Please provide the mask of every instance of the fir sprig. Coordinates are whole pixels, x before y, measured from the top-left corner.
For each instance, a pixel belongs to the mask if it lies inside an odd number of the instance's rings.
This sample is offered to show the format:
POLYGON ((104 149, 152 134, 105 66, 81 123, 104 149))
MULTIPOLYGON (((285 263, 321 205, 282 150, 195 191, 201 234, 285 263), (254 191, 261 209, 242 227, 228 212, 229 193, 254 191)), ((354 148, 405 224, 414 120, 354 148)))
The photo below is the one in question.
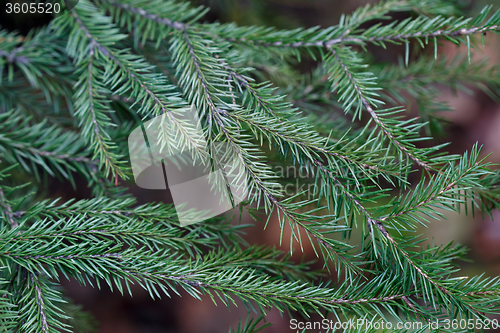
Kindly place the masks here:
MULTIPOLYGON (((500 280, 483 276, 461 277, 454 260, 463 258, 467 249, 452 244, 422 247, 423 237, 410 234, 419 226, 444 217, 440 210, 489 214, 500 207, 500 173, 480 156, 478 145, 460 157, 444 153, 445 144, 431 145, 431 138, 422 136, 423 128, 433 136, 441 125, 435 112, 446 107, 435 101, 437 83, 464 90, 472 86, 498 97, 498 68, 470 61, 471 37, 499 30, 500 14, 487 7, 474 18, 455 17, 460 11, 445 1, 390 0, 360 8, 331 27, 287 30, 201 22, 206 9, 192 7, 189 3, 164 0, 80 0, 75 8, 56 17, 49 25, 23 36, 0 29, 0 324, 8 331, 31 332, 73 331, 86 316, 70 316, 72 305, 66 303, 59 281, 68 277, 97 288, 106 283, 113 290, 132 294, 132 284, 138 284, 154 298, 178 295, 181 288, 191 296, 231 305, 240 300, 263 315, 238 326, 237 332, 257 332, 268 326, 259 324, 270 308, 304 315, 333 313, 338 320, 419 320, 424 332, 435 319, 480 318, 499 313, 500 280), (242 204, 255 218, 267 213, 265 225, 279 223, 281 244, 287 227, 290 231, 290 253, 285 254, 272 247, 248 244, 243 236, 246 225, 234 224, 230 215, 181 228, 174 205, 159 203, 139 204, 124 191, 130 186, 126 139, 132 129, 157 116, 162 125, 158 138, 161 147, 175 146, 192 152, 193 157, 205 158, 215 154, 215 143, 224 142, 247 174, 249 196, 242 204), (47 198, 36 187, 55 176, 78 187, 77 178, 85 180, 92 191, 92 198, 67 200, 47 198), (389 43, 406 45, 404 58, 397 67, 366 60, 367 44, 384 47, 389 43), (310 263, 294 263, 291 254, 303 248, 306 240, 323 263, 323 272, 309 271, 310 263), (272 166, 305 170, 308 177, 296 181, 311 186, 290 195, 286 190, 292 177, 279 175, 272 166), (438 53, 438 44, 449 41, 467 45, 469 53, 450 62, 438 53), (409 49, 415 46, 434 46, 434 60, 426 55, 410 62, 409 49), (410 104, 409 95, 417 99, 422 119, 408 119, 401 104, 410 104), (306 58, 319 62, 310 75, 303 75, 294 65, 306 58), (202 131, 188 122, 180 119, 189 110, 196 110, 202 131), (391 12, 403 12, 408 18, 392 20, 391 12), (411 172, 422 171, 421 179, 414 183, 411 172), (355 244, 353 234, 361 234, 362 244, 355 244)), ((193 218, 202 213, 191 210, 193 218)))

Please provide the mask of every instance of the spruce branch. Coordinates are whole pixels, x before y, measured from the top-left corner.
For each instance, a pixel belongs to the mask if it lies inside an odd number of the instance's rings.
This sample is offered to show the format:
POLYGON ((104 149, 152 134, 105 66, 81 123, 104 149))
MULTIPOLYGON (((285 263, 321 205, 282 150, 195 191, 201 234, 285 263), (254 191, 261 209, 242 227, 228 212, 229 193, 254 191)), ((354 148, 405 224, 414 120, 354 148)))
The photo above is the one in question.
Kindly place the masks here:
MULTIPOLYGON (((106 30, 97 29, 91 25, 92 19, 91 12, 93 7, 86 3, 86 6, 79 6, 82 15, 81 18, 76 10, 72 14, 77 25, 84 33, 80 38, 84 37, 101 55, 100 59, 105 59, 106 72, 103 73, 103 81, 115 87, 120 83, 126 83, 119 88, 115 88, 113 93, 119 95, 127 92, 133 97, 137 97, 134 104, 143 103, 138 112, 150 115, 165 115, 177 128, 179 134, 187 144, 189 148, 193 149, 199 154, 204 153, 200 148, 200 144, 192 134, 194 130, 178 120, 172 113, 176 113, 171 107, 184 106, 173 91, 174 87, 166 84, 165 78, 160 75, 153 75, 148 73, 148 65, 138 57, 123 53, 112 49, 110 45, 122 39, 123 37, 108 34, 116 31, 109 19, 102 17, 106 30), (105 40, 107 44, 101 44, 97 39, 105 40), (91 26, 93 31, 88 30, 91 26), (149 105, 153 106, 152 110, 149 105)), ((109 166, 114 165, 114 155, 109 155, 109 166)), ((123 172, 115 168, 115 176, 124 176, 123 172)), ((68 53, 74 54, 77 49, 71 48, 68 53)), ((72 44, 76 45, 78 41, 76 39, 72 44)))
POLYGON ((0 205, 2 208, 3 213, 4 217, 8 222, 11 228, 15 228, 19 226, 18 222, 14 219, 14 213, 13 215, 12 209, 5 196, 3 189, 0 186, 0 205))
MULTIPOLYGON (((234 151, 239 157, 249 172, 249 176, 257 186, 258 192, 264 194, 265 209, 271 212, 270 205, 274 206, 280 214, 282 213, 283 221, 287 220, 290 225, 292 232, 291 239, 295 238, 301 245, 300 234, 298 230, 299 227, 305 230, 310 240, 317 239, 322 249, 323 255, 328 259, 330 253, 342 263, 348 267, 348 275, 350 276, 357 270, 356 266, 351 263, 338 253, 334 248, 334 244, 338 245, 323 237, 321 233, 311 228, 308 224, 303 222, 312 219, 303 213, 299 220, 293 211, 299 207, 287 206, 279 202, 274 191, 267 187, 259 176, 260 171, 258 169, 252 170, 254 167, 244 154, 239 143, 235 138, 235 135, 224 120, 227 117, 234 117, 235 112, 229 113, 215 104, 214 100, 218 100, 220 104, 226 106, 221 99, 218 98, 217 93, 211 93, 211 90, 216 90, 216 88, 209 89, 211 86, 205 77, 199 64, 199 60, 196 56, 193 44, 190 44, 186 32, 184 38, 184 40, 192 62, 192 66, 187 65, 183 68, 195 68, 195 73, 189 76, 185 73, 181 75, 180 82, 181 86, 186 77, 196 77, 199 81, 201 86, 200 88, 207 98, 210 115, 214 120, 214 124, 216 124, 229 142, 234 151)), ((221 61, 215 61, 218 59, 212 58, 216 64, 220 65, 221 61)), ((180 55, 174 56, 180 59, 180 55)), ((283 233, 283 223, 281 227, 283 233)), ((249 145, 246 142, 242 144, 249 145)), ((203 107, 203 105, 198 106, 203 107)))
MULTIPOLYGON (((207 298, 230 305, 243 303, 265 314, 272 308, 308 316, 314 313, 350 320, 418 320, 426 331, 436 319, 479 318, 499 312, 500 279, 481 276, 457 277, 460 270, 454 261, 465 258, 466 248, 451 244, 422 246, 422 235, 410 235, 419 226, 444 217, 440 210, 489 214, 500 207, 500 173, 482 159, 477 145, 460 157, 441 152, 444 144, 422 149, 418 142, 427 140, 420 131, 439 127, 438 111, 447 107, 435 101, 438 94, 437 84, 465 91, 472 86, 498 98, 498 69, 483 62, 469 62, 472 36, 499 29, 500 14, 487 7, 473 19, 458 17, 456 7, 441 1, 389 0, 360 8, 330 27, 292 30, 201 22, 206 10, 184 2, 157 0, 81 0, 74 9, 58 16, 45 27, 23 36, 0 29, 0 162, 6 166, 0 173, 0 324, 13 331, 28 332, 78 331, 79 311, 71 304, 65 305, 59 281, 69 278, 99 288, 104 282, 114 291, 133 293, 132 284, 144 288, 154 299, 184 292, 195 298, 207 298), (222 216, 181 228, 174 205, 161 203, 138 204, 128 193, 127 138, 133 129, 154 118, 161 124, 157 140, 160 146, 190 150, 193 157, 213 158, 218 144, 224 144, 247 176, 248 198, 243 203, 254 218, 265 212, 268 224, 275 216, 280 229, 280 244, 289 226, 290 254, 271 247, 248 244, 243 237, 246 225, 232 223, 233 216, 222 216), (50 175, 76 187, 85 182, 93 191, 88 199, 55 200, 38 190, 50 175), (365 61, 357 47, 368 53, 367 43, 385 47, 389 43, 406 44, 406 59, 396 66, 365 61), (295 263, 291 259, 296 248, 301 251, 306 237, 317 257, 322 256, 323 270, 309 271, 310 262, 295 263), (469 55, 450 61, 436 58, 438 42, 466 43, 469 55), (414 42, 424 48, 433 43, 436 61, 423 56, 409 62, 409 47, 414 42), (400 105, 410 103, 412 98, 417 99, 422 119, 407 119, 400 105), (279 175, 275 167, 299 169, 299 176, 279 175), (409 175, 416 168, 426 170, 418 181, 409 175), (361 247, 356 247, 354 228, 361 229, 361 247), (197 127, 184 119, 189 111, 197 121, 197 127), (395 21, 392 12, 404 12, 405 19, 395 21), (311 62, 318 63, 317 68, 304 75, 311 62)), ((266 327, 259 318, 239 324, 238 332, 256 332, 266 327)), ((222 179, 217 179, 216 187, 230 186, 222 179)), ((201 213, 193 209, 188 213, 201 218, 201 213)))
MULTIPOLYGON (((499 30, 500 12, 498 11, 494 13, 488 18, 487 17, 493 7, 489 6, 483 9, 475 18, 458 18, 437 16, 433 18, 421 17, 414 19, 409 18, 399 23, 395 22, 377 29, 369 29, 360 36, 339 38, 334 44, 354 42, 359 43, 369 42, 384 46, 384 42, 393 42, 406 41, 415 37, 423 48, 422 38, 426 43, 431 37, 436 45, 438 37, 443 37, 453 42, 458 43, 462 42, 459 37, 499 30)), ((469 48, 471 43, 468 43, 469 48)))
POLYGON ((369 4, 360 8, 350 15, 342 15, 338 25, 322 29, 315 27, 307 29, 283 30, 261 27, 238 27, 234 24, 227 24, 214 27, 214 31, 217 36, 231 42, 241 43, 265 47, 292 48, 324 48, 328 49, 334 45, 346 42, 362 42, 361 38, 350 37, 352 32, 357 31, 360 25, 371 20, 384 19, 391 18, 386 15, 390 12, 397 12, 414 11, 422 14, 422 18, 431 17, 437 14, 443 14, 448 15, 453 14, 454 9, 446 3, 441 1, 409 1, 389 0, 373 5, 369 4))
MULTIPOLYGON (((409 18, 399 23, 395 21, 386 25, 374 26, 363 31, 359 34, 351 33, 357 29, 351 29, 349 19, 344 19, 340 25, 322 29, 315 27, 307 29, 297 29, 293 31, 278 31, 274 29, 265 29, 260 27, 248 28, 244 27, 240 28, 233 25, 222 26, 216 28, 217 34, 232 42, 250 43, 253 45, 267 47, 290 48, 294 49, 301 48, 320 48, 329 49, 339 44, 354 45, 363 45, 371 43, 385 47, 386 42, 396 43, 405 42, 414 38, 418 40, 420 45, 424 47, 423 39, 427 44, 429 39, 433 40, 436 46, 438 37, 447 39, 456 43, 462 43, 459 37, 499 30, 500 13, 498 11, 494 13, 487 19, 492 7, 485 7, 478 16, 473 19, 447 17, 443 16, 430 17, 423 15, 414 19, 409 18)), ((374 10, 375 14, 371 18, 378 19, 378 13, 384 13, 384 10, 374 10)), ((353 26, 357 27, 357 21, 353 20, 353 26)), ((360 24, 364 21, 361 14, 360 24)), ((296 56, 300 54, 295 51, 296 56)))
MULTIPOLYGON (((48 102, 43 92, 28 85, 26 79, 15 75, 14 79, 9 82, 4 82, 0 87, 0 108, 5 112, 12 110, 20 110, 28 118, 32 118, 31 123, 46 121, 51 124, 58 125, 68 125, 72 119, 62 113, 64 101, 62 96, 55 96, 48 102)), ((68 110, 63 111, 67 112, 68 110)))
POLYGON ((42 331, 44 332, 48 332, 48 328, 47 317, 45 310, 45 306, 40 286, 38 279, 38 276, 36 279, 34 274, 30 274, 30 279, 35 288, 37 304, 40 310, 39 311, 41 317, 41 321, 42 331))
POLYGON ((70 93, 70 88, 75 78, 71 75, 73 68, 64 56, 62 52, 63 47, 50 27, 40 29, 35 35, 33 33, 25 38, 19 39, 17 35, 13 33, 8 33, 4 30, 0 30, 0 82, 4 81, 3 74, 6 67, 8 72, 7 79, 11 83, 14 78, 14 66, 19 69, 32 87, 41 89, 49 103, 57 96, 62 96, 67 97, 70 93))
MULTIPOLYGON (((283 282, 272 280, 267 276, 254 270, 255 267, 269 267, 272 273, 281 266, 269 261, 270 253, 274 260, 276 253, 262 252, 262 247, 244 251, 213 252, 201 260, 194 261, 192 265, 186 265, 185 259, 180 259, 176 253, 165 252, 156 256, 142 248, 122 250, 119 244, 114 245, 111 241, 102 240, 91 247, 88 238, 84 241, 67 244, 57 241, 50 242, 39 237, 30 240, 24 235, 37 234, 43 236, 47 232, 43 229, 44 224, 37 224, 23 232, 22 236, 12 242, 0 241, 0 257, 14 261, 31 272, 41 272, 58 279, 61 271, 64 276, 73 275, 80 270, 83 274, 81 282, 92 283, 91 276, 97 274, 113 288, 113 285, 121 291, 121 285, 117 281, 123 281, 130 293, 129 284, 135 281, 159 297, 157 288, 168 295, 166 287, 173 288, 169 281, 179 285, 194 296, 199 293, 198 289, 211 295, 211 289, 225 302, 228 292, 257 302, 261 308, 273 305, 283 310, 288 307, 295 309, 315 308, 323 304, 328 305, 331 309, 349 307, 362 311, 365 303, 383 304, 399 298, 399 296, 389 297, 345 299, 338 297, 351 289, 360 289, 358 294, 362 295, 379 284, 372 280, 368 285, 364 284, 345 282, 341 289, 332 294, 332 290, 306 285, 299 282, 283 282), (164 256, 169 260, 158 260, 164 256), (97 273, 103 269, 108 273, 97 273)), ((1 234, 3 240, 8 239, 16 230, 1 234)), ((380 293, 389 292, 393 286, 380 293)), ((282 266, 287 269, 292 266, 282 266)))
POLYGON ((27 170, 34 173, 39 177, 39 170, 34 166, 39 165, 49 174, 53 176, 60 174, 72 181, 72 172, 78 171, 90 177, 93 172, 92 167, 97 165, 97 161, 92 160, 85 143, 78 134, 70 131, 63 131, 63 129, 55 125, 47 126, 47 121, 43 121, 34 125, 30 126, 29 123, 31 119, 12 109, 11 111, 0 114, 0 130, 3 134, 0 137, 0 152, 5 160, 13 164, 19 163, 27 170))
MULTIPOLYGON (((56 201, 50 202, 42 202, 32 206, 29 211, 15 211, 14 216, 28 220, 36 218, 41 229, 44 224, 50 224, 54 230, 46 237, 63 237, 70 239, 89 236, 96 240, 107 240, 111 238, 129 245, 136 245, 141 244, 151 249, 170 248, 186 251, 190 254, 201 252, 203 247, 214 247, 221 243, 224 247, 229 247, 233 244, 246 244, 241 237, 242 230, 245 226, 231 226, 228 219, 217 219, 212 223, 208 223, 202 228, 197 225, 182 228, 177 225, 177 216, 173 205, 158 204, 136 205, 134 199, 115 199, 101 198, 97 199, 63 202, 56 201)), ((15 239, 35 239, 40 236, 24 233, 15 239)))
MULTIPOLYGON (((384 306, 395 305, 400 295, 371 298, 362 298, 349 299, 341 298, 340 291, 333 294, 328 289, 292 282, 272 281, 269 277, 256 274, 254 270, 242 268, 220 269, 207 268, 199 265, 188 270, 166 271, 156 264, 156 270, 146 270, 142 261, 134 260, 135 266, 125 264, 123 260, 131 260, 126 256, 101 256, 101 260, 112 260, 105 266, 111 275, 117 274, 127 284, 135 282, 140 284, 153 295, 160 297, 157 288, 168 295, 166 287, 173 288, 176 284, 195 297, 201 292, 206 293, 215 301, 215 295, 225 304, 235 303, 229 293, 233 294, 246 301, 255 301, 263 312, 265 307, 273 306, 283 311, 288 308, 295 310, 304 311, 321 307, 325 307, 334 312, 338 309, 349 309, 360 314, 373 304, 384 306), (117 273, 116 266, 120 267, 125 273, 117 273)), ((27 259, 48 261, 56 260, 62 262, 69 260, 77 261, 94 260, 98 257, 65 257, 52 258, 40 257, 27 259)), ((361 288, 359 284, 351 287, 343 286, 341 291, 345 293, 361 289, 357 291, 362 294, 368 292, 373 285, 361 288)))
MULTIPOLYGON (((208 113, 213 122, 208 123, 216 125, 228 141, 232 148, 249 172, 250 178, 259 191, 254 194, 263 193, 266 210, 272 211, 269 206, 274 205, 290 223, 292 231, 292 238, 296 238, 300 243, 299 234, 295 232, 296 225, 300 226, 308 233, 308 237, 320 238, 320 244, 323 246, 327 245, 325 249, 332 250, 332 245, 328 243, 319 233, 315 232, 303 222, 294 217, 294 213, 282 204, 276 199, 276 194, 281 195, 275 190, 269 188, 260 174, 266 175, 267 171, 261 171, 255 167, 255 164, 249 160, 241 145, 249 145, 249 143, 236 139, 236 135, 229 126, 225 118, 232 116, 225 110, 228 106, 219 96, 219 86, 224 86, 223 82, 213 74, 213 67, 219 66, 224 69, 216 58, 212 57, 200 48, 198 44, 203 42, 197 40, 197 44, 191 43, 189 33, 184 31, 183 36, 179 36, 175 43, 183 43, 189 55, 183 56, 179 53, 173 55, 177 63, 188 62, 183 64, 184 72, 180 75, 179 82, 182 86, 187 84, 189 79, 195 78, 199 86, 193 90, 197 91, 201 91, 205 97, 207 105, 199 102, 200 97, 194 94, 193 101, 200 109, 208 109, 208 113), (211 74, 207 77, 204 72, 205 71, 200 64, 202 57, 206 61, 211 61, 212 66, 211 74), (194 72, 189 75, 186 69, 194 68, 194 72), (214 83, 208 82, 212 79, 214 83)), ((342 256, 339 257, 337 252, 333 252, 336 257, 343 260, 342 256)), ((174 48, 178 44, 172 44, 171 48, 174 48)), ((351 263, 347 267, 355 267, 351 263)), ((218 51, 208 51, 213 54, 218 51)))
POLYGON ((493 99, 497 100, 500 92, 499 87, 499 71, 497 67, 489 65, 486 60, 469 62, 466 56, 458 56, 450 58, 443 56, 433 59, 424 57, 405 66, 402 62, 398 65, 375 67, 375 74, 378 78, 378 84, 383 89, 382 98, 392 104, 410 104, 413 100, 417 101, 418 107, 422 122, 427 122, 427 133, 437 136, 444 135, 444 130, 439 122, 439 111, 447 111, 451 108, 445 103, 435 101, 439 91, 438 87, 443 85, 448 87, 453 91, 462 91, 473 94, 475 90, 481 90, 493 99))
MULTIPOLYGON (((495 174, 489 168, 489 163, 482 163, 485 159, 479 160, 479 154, 480 150, 476 144, 469 153, 465 153, 458 162, 456 166, 450 162, 447 166, 443 167, 440 173, 433 176, 428 180, 423 181, 417 184, 414 190, 405 197, 403 197, 399 203, 394 203, 392 211, 388 214, 380 218, 381 221, 395 221, 407 224, 420 223, 427 220, 422 216, 416 213, 421 213, 430 218, 443 218, 443 215, 434 209, 439 208, 449 210, 460 211, 461 206, 467 208, 468 200, 471 200, 472 209, 479 208, 483 213, 486 208, 479 195, 485 188, 484 180, 495 174)), ((494 190, 490 192, 491 200, 499 197, 499 192, 494 190)))
MULTIPOLYGON (((6 289, 9 288, 9 283, 6 279, 2 278, 0 281, 0 285, 2 289, 0 289, 0 322, 4 330, 13 330, 17 324, 19 318, 15 309, 16 305, 12 300, 12 294, 6 289)), ((2 273, 5 269, 5 267, 1 269, 2 273)))
MULTIPOLYGON (((344 192, 350 199, 356 208, 358 212, 364 215, 373 241, 375 257, 378 258, 377 250, 375 247, 376 243, 375 238, 374 228, 382 234, 383 238, 389 241, 388 245, 392 248, 391 252, 403 272, 408 268, 414 270, 423 280, 426 285, 425 289, 428 293, 431 289, 428 287, 433 287, 438 293, 439 297, 444 297, 451 300, 466 311, 470 311, 476 315, 480 315, 470 305, 459 298, 444 286, 443 284, 432 277, 420 266, 410 254, 410 253, 403 248, 394 237, 390 235, 384 224, 385 218, 378 218, 373 216, 354 196, 343 188, 340 183, 336 183, 344 190, 344 192)), ((431 292, 424 297, 424 299, 429 299, 436 308, 433 291, 431 292)), ((443 193, 450 189, 456 184, 452 183, 450 188, 446 187, 443 193)), ((473 153, 472 159, 477 158, 477 153, 473 153)), ((466 155, 463 160, 469 162, 469 161, 466 155)), ((466 174, 472 170, 468 170, 467 169, 466 174)))
MULTIPOLYGON (((268 139, 269 144, 276 140, 283 154, 290 148, 296 157, 304 154, 310 162, 317 163, 319 156, 330 156, 352 166, 357 165, 361 170, 366 169, 365 176, 371 171, 382 174, 396 175, 397 173, 379 168, 379 164, 385 161, 379 160, 368 163, 367 155, 369 151, 364 151, 363 160, 345 152, 338 148, 340 144, 329 148, 327 138, 321 137, 312 127, 308 127, 305 120, 290 103, 282 101, 285 97, 271 94, 274 89, 268 84, 255 85, 242 75, 237 73, 228 65, 224 63, 224 67, 235 82, 240 90, 245 89, 242 105, 247 105, 252 112, 232 112, 227 115, 242 123, 251 127, 255 135, 259 137, 262 144, 263 139, 260 133, 264 133, 268 139), (260 113, 264 111, 264 115, 257 116, 253 109, 260 113), (265 114, 269 114, 272 118, 266 117, 265 114)), ((353 171, 352 176, 357 177, 353 171)))
POLYGON ((55 284, 35 272, 23 271, 23 277, 20 283, 22 294, 16 295, 16 304, 19 304, 17 310, 19 318, 19 323, 16 329, 21 332, 31 332, 35 329, 40 332, 48 333, 50 332, 71 331, 70 327, 62 321, 69 319, 62 311, 60 306, 64 301, 60 292, 54 289, 55 284))
POLYGON ((393 125, 391 119, 384 119, 380 116, 387 115, 391 115, 402 112, 397 109, 389 109, 377 112, 372 108, 381 102, 373 98, 373 83, 375 77, 370 73, 362 73, 368 79, 361 79, 359 74, 355 74, 351 68, 346 63, 354 64, 354 68, 365 67, 358 65, 360 60, 352 50, 344 48, 336 49, 332 48, 331 51, 334 61, 334 66, 332 70, 332 77, 336 77, 334 84, 339 86, 340 100, 344 100, 344 107, 348 110, 351 108, 354 101, 358 100, 358 105, 354 115, 360 115, 361 108, 366 109, 375 123, 381 130, 388 139, 390 143, 396 147, 401 153, 426 170, 432 170, 434 169, 427 155, 431 152, 441 148, 439 147, 428 149, 417 149, 411 142, 415 135, 416 130, 420 128, 408 121, 400 123, 396 126, 393 125), (368 84, 372 87, 364 87, 368 84))
POLYGON ((100 161, 100 165, 104 166, 106 176, 111 172, 116 179, 125 175, 119 165, 120 156, 112 152, 117 148, 110 139, 110 135, 106 132, 105 128, 111 125, 108 114, 111 110, 101 95, 105 91, 103 86, 99 82, 96 75, 99 70, 94 64, 96 48, 95 43, 89 43, 89 52, 87 62, 82 64, 83 73, 86 73, 79 81, 75 106, 77 110, 76 115, 80 117, 80 124, 85 126, 83 129, 84 135, 91 144, 91 147, 94 151, 94 157, 100 161))

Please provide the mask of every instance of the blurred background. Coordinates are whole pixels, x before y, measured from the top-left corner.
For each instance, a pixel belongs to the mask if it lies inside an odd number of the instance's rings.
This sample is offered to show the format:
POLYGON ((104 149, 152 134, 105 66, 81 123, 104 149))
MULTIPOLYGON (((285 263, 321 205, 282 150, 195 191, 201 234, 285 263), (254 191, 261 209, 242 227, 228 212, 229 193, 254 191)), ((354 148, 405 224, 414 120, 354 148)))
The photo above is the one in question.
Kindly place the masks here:
MULTIPOLYGON (((98 319, 98 333, 212 333, 227 332, 229 327, 236 327, 240 318, 245 318, 246 310, 243 306, 233 307, 229 310, 222 304, 214 305, 207 296, 202 301, 196 300, 186 295, 152 301, 148 293, 139 288, 135 289, 133 298, 113 293, 104 286, 102 290, 79 286, 75 281, 65 281, 64 286, 69 297, 98 319)), ((341 13, 349 13, 368 2, 364 0, 194 0, 193 4, 211 7, 206 17, 207 21, 236 22, 241 25, 264 25, 282 28, 309 27, 319 25, 323 27, 337 24, 341 13)), ((477 141, 483 145, 482 154, 493 153, 488 159, 492 162, 500 163, 500 104, 478 89, 456 93, 443 86, 440 93, 440 100, 449 103, 453 110, 439 115, 447 120, 445 127, 446 136, 439 141, 451 142, 448 152, 460 154, 469 149, 477 141)), ((449 219, 432 223, 421 230, 427 238, 432 239, 438 244, 454 241, 468 246, 470 250, 468 257, 472 262, 462 262, 463 275, 475 275, 485 271, 488 276, 500 276, 500 212, 495 211, 495 221, 488 217, 459 215, 444 213, 449 219)), ((263 231, 263 224, 257 222, 255 226, 247 230, 247 240, 252 243, 274 245, 288 252, 289 244, 285 242, 279 247, 279 225, 271 220, 267 229, 263 231)), ((487 59, 493 64, 498 64, 500 57, 500 35, 489 34, 485 38, 486 46, 473 51, 473 59, 487 59)), ((9 29, 16 29, 25 34, 33 27, 46 23, 36 17, 28 18, 24 15, 22 22, 13 16, 5 17, 0 16, 0 25, 9 29)), ((267 319, 275 324, 264 332, 290 332, 289 317, 272 310, 267 319)), ((500 0, 481 1, 458 1, 459 6, 468 15, 475 15, 485 4, 493 4, 496 9, 500 8, 500 0)), ((395 62, 404 52, 403 48, 391 48, 387 51, 374 49, 378 61, 395 62)), ((467 52, 466 48, 447 43, 439 52, 451 57, 455 54, 467 52)), ((293 258, 298 261, 316 259, 311 247, 305 246, 304 253, 296 252, 293 258)), ((70 189, 62 188, 55 181, 50 190, 56 196, 74 196, 70 189)), ((136 190, 134 194, 143 202, 158 200, 136 190)))

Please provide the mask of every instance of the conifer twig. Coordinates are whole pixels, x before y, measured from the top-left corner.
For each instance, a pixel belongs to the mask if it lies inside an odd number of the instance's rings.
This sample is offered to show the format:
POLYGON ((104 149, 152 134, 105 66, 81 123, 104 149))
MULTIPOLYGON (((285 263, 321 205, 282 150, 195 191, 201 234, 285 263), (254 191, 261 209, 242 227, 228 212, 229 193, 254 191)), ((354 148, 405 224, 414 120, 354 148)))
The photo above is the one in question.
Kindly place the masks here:
POLYGON ((16 228, 19 226, 18 222, 14 219, 14 215, 12 211, 12 209, 5 196, 3 190, 0 185, 0 205, 3 209, 11 228, 11 229, 16 228))

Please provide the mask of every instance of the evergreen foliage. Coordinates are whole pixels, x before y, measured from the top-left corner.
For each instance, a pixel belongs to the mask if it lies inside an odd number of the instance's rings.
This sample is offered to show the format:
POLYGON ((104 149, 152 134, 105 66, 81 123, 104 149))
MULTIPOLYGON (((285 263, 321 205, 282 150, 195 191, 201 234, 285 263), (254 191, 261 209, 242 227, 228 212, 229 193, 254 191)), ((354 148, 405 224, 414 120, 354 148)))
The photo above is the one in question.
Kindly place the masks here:
MULTIPOLYGON (((24 36, 0 29, 0 324, 6 332, 32 332, 89 331, 91 320, 65 297, 59 281, 70 278, 97 288, 104 284, 121 293, 131 293, 131 284, 139 284, 154 298, 179 295, 181 290, 193 297, 233 306, 237 299, 261 315, 273 307, 294 317, 333 313, 338 320, 362 318, 423 322, 422 333, 435 320, 449 318, 481 319, 500 312, 500 279, 481 276, 462 277, 456 260, 464 257, 467 249, 455 244, 424 246, 422 236, 414 233, 418 225, 444 218, 442 210, 487 214, 500 207, 500 173, 482 158, 477 144, 461 156, 446 154, 446 144, 434 144, 431 138, 443 136, 442 122, 436 113, 449 107, 435 101, 437 83, 460 89, 477 86, 495 98, 500 92, 500 73, 497 67, 471 61, 470 50, 484 34, 500 30, 500 12, 487 7, 475 18, 458 17, 456 7, 441 1, 390 0, 362 7, 332 27, 288 30, 202 22, 207 9, 172 0, 80 0, 75 8, 55 16, 47 26, 24 36), (322 274, 309 269, 309 263, 293 264, 289 255, 272 248, 248 244, 242 236, 247 225, 232 224, 233 216, 222 216, 186 227, 180 227, 173 205, 161 203, 138 204, 126 191, 132 181, 126 141, 127 135, 143 121, 163 114, 175 122, 176 144, 195 150, 198 145, 194 128, 171 115, 192 104, 199 112, 207 140, 228 142, 248 173, 250 195, 242 205, 264 227, 277 215, 282 237, 289 226, 291 251, 309 242, 324 265, 322 274), (92 192, 92 199, 68 200, 50 198, 44 188, 50 176, 76 186, 75 177, 84 178, 92 192), (300 180, 313 186, 290 197, 283 190, 290 180, 276 174, 275 165, 303 167, 313 178, 300 180), (400 65, 378 63, 367 50, 376 47, 386 47, 391 43, 404 46, 400 65), (439 44, 447 42, 466 45, 470 54, 449 61, 439 51, 439 44), (301 74, 293 64, 311 58, 318 66, 308 75, 301 74), (409 120, 404 106, 416 98, 421 116, 409 120), (398 21, 390 18, 393 12, 406 12, 408 18, 398 21), (354 233, 362 234, 360 243, 352 239, 354 233)), ((263 330, 261 318, 242 320, 236 332, 257 332, 263 330)))

